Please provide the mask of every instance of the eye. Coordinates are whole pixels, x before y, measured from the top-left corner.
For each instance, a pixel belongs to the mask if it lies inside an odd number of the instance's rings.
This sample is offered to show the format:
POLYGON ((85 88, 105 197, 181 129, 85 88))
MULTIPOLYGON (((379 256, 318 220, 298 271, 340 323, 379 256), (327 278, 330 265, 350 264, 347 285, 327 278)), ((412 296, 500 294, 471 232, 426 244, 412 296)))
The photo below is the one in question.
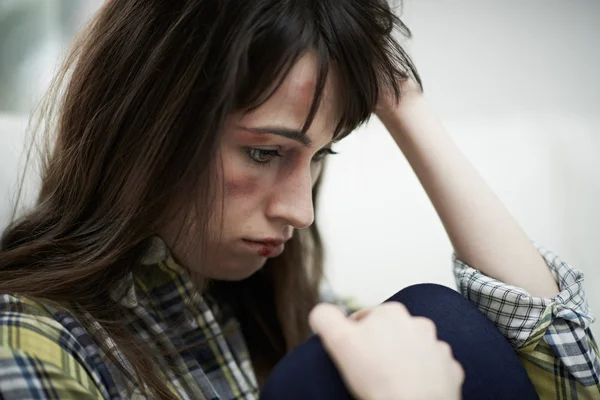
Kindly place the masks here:
POLYGON ((313 157, 312 161, 315 162, 321 162, 326 156, 330 155, 339 154, 330 148, 324 148, 317 152, 313 157))
POLYGON ((271 162, 274 157, 279 157, 283 156, 277 151, 279 150, 271 149, 246 148, 246 153, 250 160, 256 163, 261 165, 265 165, 271 162))

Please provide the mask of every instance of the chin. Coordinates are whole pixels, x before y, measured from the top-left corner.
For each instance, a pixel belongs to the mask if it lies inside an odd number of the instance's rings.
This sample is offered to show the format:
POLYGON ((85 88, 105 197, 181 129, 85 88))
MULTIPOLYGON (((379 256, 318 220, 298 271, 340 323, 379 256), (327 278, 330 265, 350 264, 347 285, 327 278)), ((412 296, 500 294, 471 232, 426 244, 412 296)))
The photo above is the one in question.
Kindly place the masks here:
POLYGON ((210 279, 226 281, 240 281, 248 278, 262 268, 266 262, 265 257, 260 260, 244 260, 244 262, 233 262, 222 265, 215 270, 207 271, 207 277, 210 279))

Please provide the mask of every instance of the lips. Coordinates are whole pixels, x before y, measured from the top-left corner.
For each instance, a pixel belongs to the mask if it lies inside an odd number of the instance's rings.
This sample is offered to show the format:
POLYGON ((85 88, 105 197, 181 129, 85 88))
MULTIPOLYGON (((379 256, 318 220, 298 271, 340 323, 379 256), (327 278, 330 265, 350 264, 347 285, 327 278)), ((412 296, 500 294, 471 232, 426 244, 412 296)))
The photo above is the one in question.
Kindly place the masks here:
POLYGON ((285 243, 285 240, 269 239, 264 239, 266 240, 254 241, 250 241, 257 243, 262 244, 266 246, 270 246, 274 247, 282 245, 285 243))
POLYGON ((281 239, 273 239, 269 238, 269 239, 258 240, 242 239, 244 246, 252 252, 262 257, 268 257, 270 258, 279 256, 284 250, 284 245, 287 240, 281 239))

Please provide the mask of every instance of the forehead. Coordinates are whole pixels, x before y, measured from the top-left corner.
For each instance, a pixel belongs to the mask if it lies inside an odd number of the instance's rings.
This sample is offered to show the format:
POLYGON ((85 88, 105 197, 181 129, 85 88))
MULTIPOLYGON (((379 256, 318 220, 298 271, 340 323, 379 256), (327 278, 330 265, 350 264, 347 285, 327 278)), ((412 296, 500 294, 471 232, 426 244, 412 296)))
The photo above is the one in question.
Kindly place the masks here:
MULTIPOLYGON (((301 130, 304 126, 309 115, 314 99, 318 76, 318 59, 313 53, 305 53, 291 69, 281 84, 268 100, 258 108, 242 116, 242 123, 252 125, 265 125, 278 126, 296 130, 301 130)), ((338 107, 338 97, 336 71, 332 68, 328 74, 320 105, 309 129, 307 134, 315 144, 331 140, 339 118, 338 107)))

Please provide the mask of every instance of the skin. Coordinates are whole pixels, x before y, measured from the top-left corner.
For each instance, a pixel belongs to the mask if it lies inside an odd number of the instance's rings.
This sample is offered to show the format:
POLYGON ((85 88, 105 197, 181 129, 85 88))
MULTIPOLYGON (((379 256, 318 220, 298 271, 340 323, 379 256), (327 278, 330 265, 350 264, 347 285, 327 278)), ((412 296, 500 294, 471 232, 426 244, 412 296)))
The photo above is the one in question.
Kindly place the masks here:
MULTIPOLYGON (((321 171, 320 159, 329 146, 336 123, 336 72, 329 74, 322 103, 312 125, 304 137, 293 139, 285 136, 297 136, 306 120, 313 97, 317 73, 314 55, 308 53, 300 59, 275 93, 267 102, 251 113, 232 115, 221 140, 219 156, 220 174, 217 180, 223 185, 217 189, 217 207, 213 212, 208 253, 210 257, 205 264, 202 273, 207 278, 226 280, 244 279, 262 267, 267 259, 280 253, 284 247, 273 241, 287 241, 296 229, 304 229, 311 225, 314 219, 312 188, 321 171), (262 241, 263 245, 249 245, 245 240, 262 241)), ((436 210, 459 258, 489 276, 524 289, 534 296, 553 297, 558 293, 558 288, 545 262, 508 211, 453 142, 431 106, 415 84, 409 81, 404 84, 402 101, 396 102, 389 96, 383 95, 378 105, 377 114, 413 168, 436 210)), ((200 262, 193 246, 181 247, 167 231, 164 237, 182 263, 196 270, 200 262)))
POLYGON ((423 400, 457 400, 461 398, 461 389, 466 374, 454 357, 450 346, 445 342, 438 340, 435 325, 431 320, 421 317, 413 317, 401 303, 389 302, 374 308, 360 311, 349 318, 337 307, 329 304, 321 304, 310 313, 309 320, 312 330, 321 337, 323 343, 355 399, 364 400, 390 399, 423 400))
MULTIPOLYGON (((314 222, 314 210, 312 200, 312 189, 322 169, 322 160, 328 155, 337 121, 336 110, 335 72, 328 75, 321 105, 306 135, 301 133, 312 104, 317 77, 316 60, 313 54, 309 53, 300 58, 281 85, 263 105, 249 113, 239 113, 231 116, 227 127, 222 135, 217 159, 219 175, 216 180, 223 185, 217 188, 216 208, 213 212, 209 227, 209 260, 202 262, 202 274, 205 278, 221 280, 243 280, 261 268, 269 257, 277 256, 286 245, 278 243, 288 241, 297 229, 305 229, 314 222), (248 240, 262 243, 248 243, 248 240)), ((197 268, 200 263, 197 252, 180 244, 167 232, 164 238, 173 250, 179 261, 190 268, 197 268)), ((176 230, 177 220, 172 229, 176 230)))
MULTIPOLYGON (((220 171, 217 204, 224 204, 213 212, 209 253, 213 255, 203 273, 207 278, 233 280, 245 279, 262 267, 268 257, 276 255, 283 248, 267 244, 251 246, 245 240, 288 240, 296 229, 308 228, 314 220, 312 188, 321 171, 320 156, 330 145, 335 125, 335 73, 330 75, 322 105, 305 137, 287 138, 302 128, 310 107, 316 76, 314 59, 309 53, 297 63, 281 86, 265 104, 251 113, 232 116, 221 141, 219 155, 220 171)), ((519 226, 453 142, 421 92, 409 82, 404 84, 403 99, 398 103, 384 95, 378 107, 377 114, 411 165, 433 204, 459 257, 485 274, 524 289, 534 296, 554 297, 559 289, 542 258, 519 226)), ((410 316, 401 306, 381 305, 348 319, 336 308, 320 305, 311 313, 310 324, 321 337, 351 390, 361 399, 392 398, 458 398, 464 375, 445 344, 437 339, 432 322, 410 316), (431 365, 421 370, 412 368, 399 381, 393 367, 401 356, 409 364, 431 365), (431 368, 436 368, 444 383, 436 386, 430 384, 431 368), (398 340, 397 332, 404 332, 410 340, 398 340), (404 348, 401 343, 411 343, 411 348, 404 348), (398 385, 393 382, 412 383, 398 385)), ((198 265, 195 252, 173 246, 178 259, 187 265, 198 265)))
MULTIPOLYGON (((514 219, 454 143, 430 105, 417 87, 409 81, 404 84, 403 97, 399 103, 385 96, 378 107, 377 114, 411 165, 433 204, 460 259, 489 276, 522 288, 537 297, 555 297, 559 289, 543 259, 514 219)), ((437 339, 432 322, 418 317, 412 317, 402 305, 387 303, 347 317, 333 305, 320 304, 313 309, 309 319, 313 331, 319 335, 351 391, 359 399, 459 399, 464 372, 454 359, 447 345, 437 339), (431 376, 436 376, 436 385, 431 385, 431 376)))
POLYGON ((550 298, 558 295, 559 289, 546 263, 519 225, 495 194, 455 144, 432 107, 420 90, 409 81, 404 87, 405 97, 398 103, 385 96, 378 108, 377 114, 410 164, 435 208, 451 241, 457 256, 463 261, 487 275, 501 281, 524 289, 533 296, 550 298))

